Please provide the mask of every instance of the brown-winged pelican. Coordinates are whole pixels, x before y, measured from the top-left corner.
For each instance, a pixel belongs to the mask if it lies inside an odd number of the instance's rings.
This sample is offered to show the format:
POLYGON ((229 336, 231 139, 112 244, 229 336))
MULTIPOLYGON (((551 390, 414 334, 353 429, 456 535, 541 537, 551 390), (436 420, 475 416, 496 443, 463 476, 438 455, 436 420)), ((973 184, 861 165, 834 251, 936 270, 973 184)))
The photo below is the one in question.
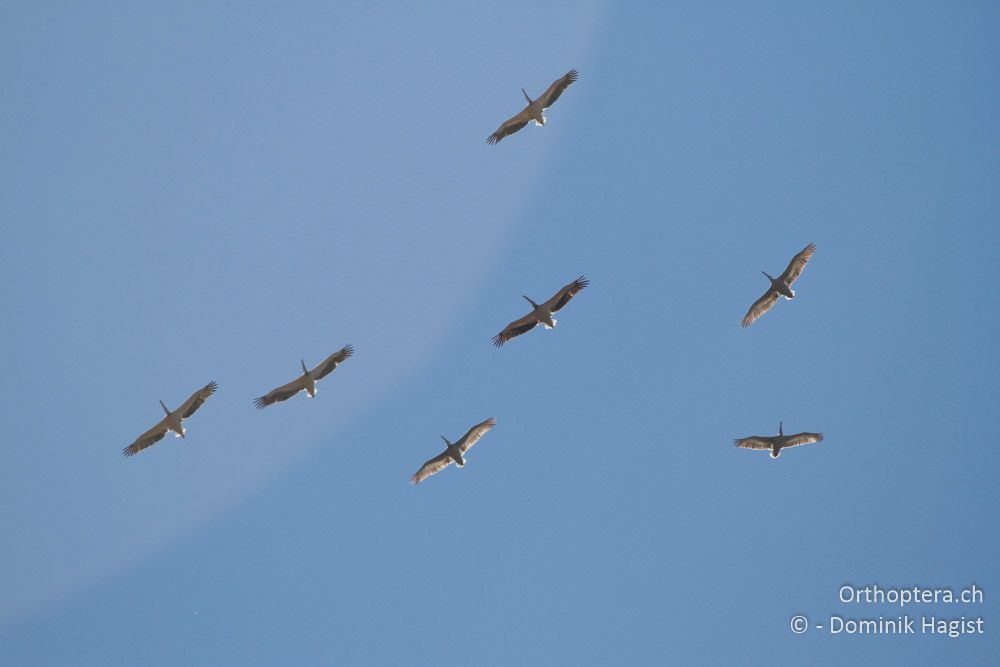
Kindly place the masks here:
POLYGON ((492 134, 487 139, 487 144, 496 144, 505 137, 518 131, 527 125, 529 121, 534 120, 537 126, 543 126, 546 121, 543 111, 552 105, 567 87, 576 81, 578 77, 578 71, 574 69, 552 83, 544 93, 533 101, 522 87, 522 92, 528 103, 526 107, 516 115, 506 121, 492 134))
POLYGON ((182 421, 192 415, 217 389, 217 383, 213 381, 195 392, 175 411, 170 411, 161 400, 159 402, 166 415, 161 421, 140 436, 130 445, 122 450, 123 455, 129 457, 154 444, 163 438, 168 431, 173 431, 176 437, 185 437, 185 430, 182 421))
POLYGON ((815 443, 823 441, 824 437, 822 433, 805 432, 789 435, 783 434, 783 423, 779 421, 779 434, 774 436, 752 436, 734 440, 735 447, 757 450, 770 450, 770 458, 777 458, 783 448, 815 443))
POLYGON ((447 445, 445 451, 424 463, 418 471, 411 476, 410 483, 416 484, 444 469, 453 462, 460 467, 464 467, 465 461, 463 455, 486 433, 495 426, 496 420, 492 417, 472 427, 461 439, 454 443, 449 442, 443 435, 441 437, 447 445))
POLYGON ((560 289, 554 296, 542 304, 538 304, 528 297, 521 295, 532 305, 533 310, 523 317, 507 325, 502 332, 493 337, 492 341, 495 346, 500 347, 507 341, 528 331, 541 323, 547 330, 555 327, 556 321, 551 315, 562 308, 579 292, 589 285, 589 281, 582 276, 576 280, 560 289))
POLYGON ((350 344, 329 356, 321 363, 311 370, 307 369, 304 360, 300 360, 303 371, 302 375, 290 382, 274 389, 265 395, 254 399, 254 405, 260 409, 277 402, 284 401, 293 396, 304 389, 310 398, 315 396, 316 390, 315 382, 330 374, 341 363, 353 354, 353 348, 350 344))
POLYGON ((815 243, 810 243, 792 259, 785 270, 778 278, 774 278, 765 272, 761 271, 770 280, 771 285, 768 289, 750 308, 741 322, 740 327, 748 327, 757 319, 769 310, 776 302, 780 296, 784 296, 787 300, 794 298, 795 294, 790 285, 798 278, 806 264, 814 253, 816 247, 815 243))

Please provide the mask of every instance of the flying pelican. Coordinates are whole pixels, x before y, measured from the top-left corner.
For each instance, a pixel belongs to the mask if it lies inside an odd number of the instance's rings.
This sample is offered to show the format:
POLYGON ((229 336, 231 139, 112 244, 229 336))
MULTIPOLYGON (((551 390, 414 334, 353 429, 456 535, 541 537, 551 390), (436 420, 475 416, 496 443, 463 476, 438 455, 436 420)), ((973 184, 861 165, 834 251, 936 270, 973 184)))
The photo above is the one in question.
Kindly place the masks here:
POLYGON ((786 436, 783 432, 783 423, 779 421, 779 434, 775 436, 753 436, 734 440, 735 447, 757 450, 770 450, 770 458, 778 458, 781 449, 796 446, 821 442, 824 438, 823 434, 819 433, 804 432, 786 436))
POLYGON ((790 286, 799 276, 816 249, 815 243, 810 243, 792 259, 785 270, 777 279, 762 271, 772 284, 765 293, 750 308, 741 322, 740 327, 748 327, 757 319, 769 310, 776 302, 780 296, 784 296, 786 300, 790 300, 796 295, 790 286))
POLYGON ((474 426, 456 443, 451 443, 442 435, 441 437, 447 445, 445 451, 424 463, 418 471, 411 476, 410 483, 416 484, 444 469, 453 462, 460 467, 464 467, 465 461, 463 455, 475 444, 480 440, 482 436, 495 426, 496 420, 492 417, 474 426))
POLYGON ((487 144, 496 144, 505 137, 518 131, 527 125, 529 121, 534 120, 537 126, 543 126, 546 121, 543 111, 552 105, 560 96, 566 88, 577 80, 579 71, 572 69, 567 74, 553 82, 541 96, 535 100, 531 99, 522 87, 522 92, 528 103, 526 107, 516 115, 506 121, 492 134, 487 139, 487 144))
POLYGON ((317 390, 315 383, 329 374, 341 363, 353 354, 353 347, 349 344, 340 350, 332 354, 312 370, 308 370, 303 360, 301 360, 303 374, 291 382, 271 390, 265 395, 254 399, 254 405, 260 409, 277 402, 284 401, 293 396, 304 389, 310 398, 315 396, 317 390))
POLYGON ((171 412, 161 400, 159 402, 166 415, 161 421, 140 436, 130 445, 122 450, 123 455, 129 457, 154 444, 163 438, 168 431, 173 431, 176 437, 185 437, 185 429, 182 423, 184 419, 188 418, 217 390, 217 383, 213 381, 195 392, 176 410, 171 412))
POLYGON ((493 337, 492 341, 495 346, 500 347, 507 341, 532 329, 540 323, 547 329, 555 327, 557 321, 551 315, 562 308, 579 292, 589 285, 589 281, 582 276, 576 280, 560 289, 556 294, 540 306, 527 296, 521 295, 532 305, 533 310, 523 317, 507 325, 503 331, 493 337))

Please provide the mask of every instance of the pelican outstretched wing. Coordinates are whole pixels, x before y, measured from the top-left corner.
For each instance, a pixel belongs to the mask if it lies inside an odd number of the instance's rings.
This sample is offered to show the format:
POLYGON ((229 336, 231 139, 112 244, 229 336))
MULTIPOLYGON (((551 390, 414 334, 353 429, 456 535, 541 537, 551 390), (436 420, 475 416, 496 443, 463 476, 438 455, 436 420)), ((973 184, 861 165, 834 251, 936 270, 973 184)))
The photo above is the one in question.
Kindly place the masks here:
POLYGON ((353 354, 353 347, 349 344, 340 350, 332 354, 310 372, 315 381, 324 377, 330 373, 341 363, 353 354))
POLYGON ((769 288, 750 308, 739 325, 744 328, 750 326, 753 322, 772 308, 779 298, 778 292, 769 288))
POLYGON ((817 443, 823 441, 824 437, 822 433, 817 433, 804 432, 788 436, 784 447, 792 447, 807 444, 817 443))
POLYGON ((290 398, 305 388, 305 384, 304 377, 300 377, 286 384, 271 390, 265 395, 254 399, 253 403, 259 410, 274 403, 284 401, 290 398))
POLYGON ((138 437, 132 444, 122 450, 124 456, 129 457, 156 443, 164 437, 168 429, 166 419, 165 418, 138 437))
POLYGON ((182 419, 186 419, 195 413, 205 401, 209 397, 215 392, 218 386, 215 381, 212 381, 201 389, 193 393, 178 409, 178 411, 182 419))
POLYGON ((734 440, 734 444, 736 447, 755 450, 768 450, 772 448, 772 439, 767 437, 757 436, 750 436, 750 437, 734 440))
POLYGON ((416 484, 444 469, 453 462, 447 450, 437 456, 425 462, 418 471, 411 476, 410 483, 416 484))
POLYGON ((589 285, 589 280, 582 276, 562 288, 543 305, 550 313, 554 313, 562 308, 578 293, 589 285))
POLYGON ((492 145, 497 143, 505 137, 517 132, 526 126, 531 119, 526 106, 526 108, 516 115, 506 121, 493 133, 487 139, 487 143, 492 145))
POLYGON ((483 435, 493 428, 496 424, 496 419, 491 417, 481 423, 474 426, 456 443, 463 455, 484 436, 483 435))
POLYGON ((529 331, 539 324, 531 313, 507 325, 500 333, 493 337, 492 342, 496 347, 500 347, 513 338, 529 331))
POLYGON ((780 277, 780 279, 788 285, 791 285, 799 276, 816 249, 816 244, 811 242, 792 259, 780 277))
POLYGON ((548 108, 558 99, 566 88, 577 80, 579 74, 577 70, 571 69, 567 74, 553 82, 544 93, 540 96, 539 100, 543 108, 548 108))

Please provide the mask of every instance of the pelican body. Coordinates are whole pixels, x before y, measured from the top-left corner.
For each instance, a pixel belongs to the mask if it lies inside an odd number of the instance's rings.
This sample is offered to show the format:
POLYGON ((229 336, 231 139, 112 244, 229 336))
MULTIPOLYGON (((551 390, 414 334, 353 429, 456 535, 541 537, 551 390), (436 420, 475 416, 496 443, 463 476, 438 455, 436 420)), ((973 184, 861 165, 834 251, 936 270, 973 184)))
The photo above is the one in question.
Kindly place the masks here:
POLYGON ((777 292, 781 296, 783 296, 786 300, 790 300, 794 298, 795 294, 794 290, 791 289, 790 285, 780 278, 775 278, 766 272, 765 271, 761 271, 771 282, 771 289, 777 292))
POLYGON ((183 420, 177 411, 171 412, 163 402, 162 400, 158 400, 165 413, 164 424, 168 430, 173 432, 176 438, 177 437, 185 438, 186 430, 183 424, 183 420))
POLYGON ((770 457, 774 459, 778 458, 782 449, 807 444, 817 443, 823 441, 824 437, 822 433, 805 432, 789 435, 783 434, 783 422, 779 422, 779 433, 774 436, 753 436, 734 440, 735 447, 758 450, 770 450, 770 457))
POLYGON ((444 435, 440 436, 446 445, 446 450, 451 459, 455 462, 458 467, 464 467, 465 461, 460 448, 457 444, 451 443, 444 435))
POLYGON ((542 106, 541 98, 533 101, 523 88, 521 88, 523 96, 524 96, 528 104, 524 111, 525 111, 531 120, 534 120, 536 126, 544 126, 546 119, 543 113, 544 109, 542 106))

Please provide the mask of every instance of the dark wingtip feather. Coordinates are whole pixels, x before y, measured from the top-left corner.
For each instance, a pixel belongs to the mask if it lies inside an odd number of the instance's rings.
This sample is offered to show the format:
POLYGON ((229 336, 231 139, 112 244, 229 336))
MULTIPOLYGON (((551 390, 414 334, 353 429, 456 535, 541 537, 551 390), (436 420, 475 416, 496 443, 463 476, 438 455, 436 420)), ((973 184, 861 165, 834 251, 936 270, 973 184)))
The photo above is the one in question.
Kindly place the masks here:
POLYGON ((503 137, 497 133, 493 133, 487 138, 486 142, 490 145, 494 145, 498 143, 503 137))
POLYGON ((492 338, 492 342, 494 346, 498 348, 502 347, 505 342, 506 342, 502 335, 503 334, 498 334, 492 338))
POLYGON ((351 344, 347 344, 344 348, 345 354, 345 358, 351 357, 354 353, 354 349, 352 345, 351 344))
POLYGON ((131 457, 134 453, 130 448, 131 447, 127 447, 122 450, 122 452, 123 456, 127 457, 131 457))
POLYGON ((257 409, 261 409, 265 408, 268 404, 265 399, 267 397, 259 397, 254 399, 253 403, 257 409))

